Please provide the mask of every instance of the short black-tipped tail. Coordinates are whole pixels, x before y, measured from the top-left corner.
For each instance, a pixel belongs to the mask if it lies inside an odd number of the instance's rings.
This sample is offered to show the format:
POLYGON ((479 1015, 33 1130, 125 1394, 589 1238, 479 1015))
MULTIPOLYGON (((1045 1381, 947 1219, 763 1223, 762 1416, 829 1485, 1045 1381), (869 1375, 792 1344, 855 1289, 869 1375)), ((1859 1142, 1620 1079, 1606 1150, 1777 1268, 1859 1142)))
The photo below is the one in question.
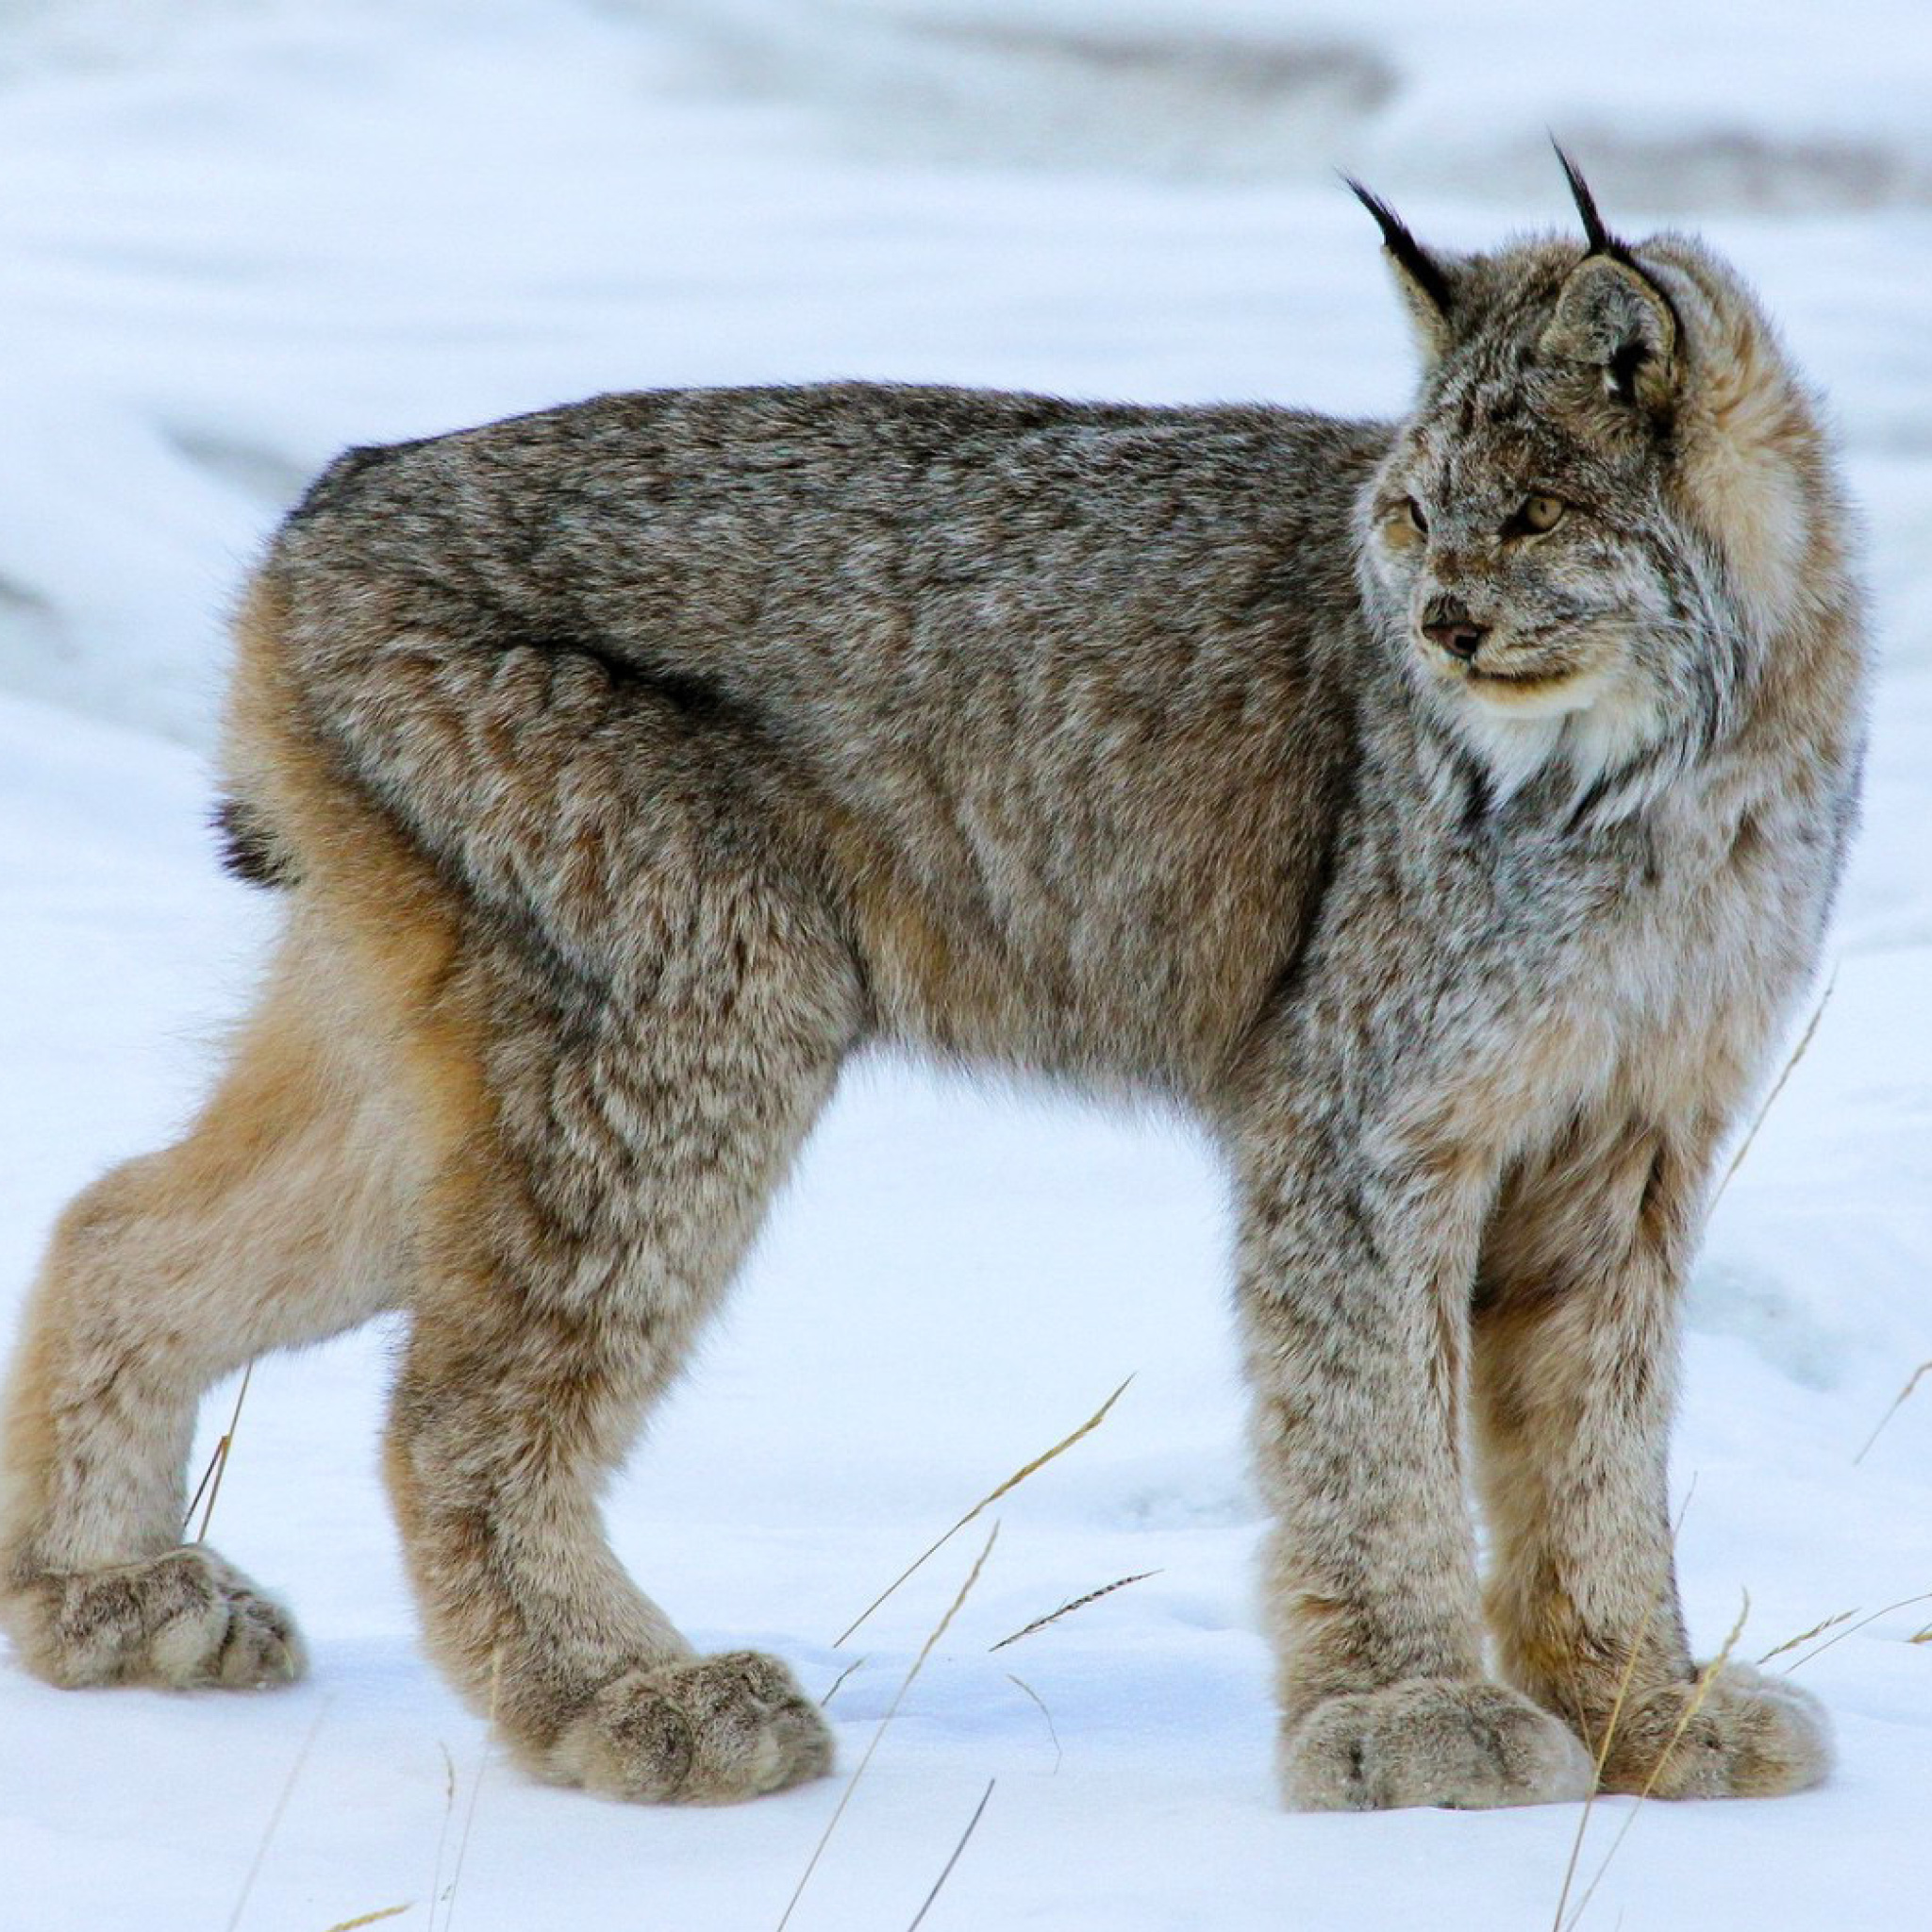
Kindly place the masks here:
POLYGON ((286 855, 279 850, 263 820, 241 799, 229 797, 219 800, 210 819, 219 839, 221 862, 225 870, 247 883, 268 888, 287 887, 296 883, 297 875, 286 855))

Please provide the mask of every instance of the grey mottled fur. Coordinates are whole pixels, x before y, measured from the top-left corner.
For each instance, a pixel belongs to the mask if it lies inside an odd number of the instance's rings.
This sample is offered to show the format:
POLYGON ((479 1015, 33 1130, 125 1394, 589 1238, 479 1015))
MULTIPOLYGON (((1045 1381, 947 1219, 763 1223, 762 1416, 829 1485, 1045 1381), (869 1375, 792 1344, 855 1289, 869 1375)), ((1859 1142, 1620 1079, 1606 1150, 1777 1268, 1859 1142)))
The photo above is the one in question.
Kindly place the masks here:
POLYGON ((263 1681, 300 1668, 288 1619, 212 1555, 178 1553, 181 1460, 198 1391, 233 1363, 404 1303, 413 1314, 388 1462, 432 1646, 540 1774, 639 1798, 729 1799, 797 1781, 827 1763, 824 1726, 779 1663, 749 1654, 696 1659, 605 1548, 593 1491, 684 1356, 848 1053, 873 1040, 1180 1103, 1210 1124, 1240 1189, 1239 1299, 1264 1491, 1287 1800, 1312 1807, 1529 1803, 1607 1787, 1704 1795, 1790 1790, 1824 1774, 1824 1720, 1809 1699, 1730 1670, 1677 1738, 1694 1674, 1674 1584, 1664 1477, 1679 1294, 1719 1152, 1812 971, 1854 815, 1865 666, 1842 507, 1811 402, 1736 276, 1691 242, 1536 241, 1464 260, 1426 255, 1383 213, 1425 365, 1413 412, 1391 426, 1259 408, 1146 408, 877 385, 619 395, 338 461, 276 537, 241 622, 226 827, 252 870, 290 885, 289 944, 221 1090, 187 1141, 83 1194, 57 1234, 15 1372, 8 1423, 4 1615, 27 1663, 55 1680, 263 1681), (1463 1492, 1474 1481, 1495 1534, 1485 1604, 1463 1492))

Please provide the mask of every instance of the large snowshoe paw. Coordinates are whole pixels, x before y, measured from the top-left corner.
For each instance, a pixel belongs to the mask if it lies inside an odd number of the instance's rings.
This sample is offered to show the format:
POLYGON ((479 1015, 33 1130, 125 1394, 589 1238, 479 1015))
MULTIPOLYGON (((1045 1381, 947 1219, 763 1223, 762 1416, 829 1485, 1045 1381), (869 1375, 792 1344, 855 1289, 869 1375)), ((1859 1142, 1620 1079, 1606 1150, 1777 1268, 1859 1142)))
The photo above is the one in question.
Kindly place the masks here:
POLYGON ((557 1781, 639 1802, 730 1803, 786 1789, 829 1771, 833 1745, 825 1722, 781 1661, 759 1653, 743 1651, 641 1668, 607 1684, 541 1757, 540 1770, 557 1781))
POLYGON ((1341 1694, 1325 1700, 1285 1733, 1281 1749, 1284 1799, 1292 1809, 1364 1810, 1428 1806, 1475 1809, 1583 1799, 1594 1786, 1594 1765, 1569 1728, 1511 1690, 1492 1683, 1412 1678, 1371 1691, 1341 1694))
POLYGON ((1675 1683, 1627 1697, 1617 1718, 1602 1775, 1604 1790, 1673 1798, 1748 1797, 1784 1794, 1815 1786, 1828 1774, 1831 1758, 1830 1724, 1819 1700, 1783 1676, 1766 1675, 1751 1666, 1732 1663, 1721 1667, 1699 1702, 1697 1682, 1675 1683))
POLYGON ((26 1667, 58 1687, 143 1684, 176 1688, 259 1688, 291 1682, 307 1669, 303 1648, 289 1611, 259 1591, 249 1579, 207 1546, 193 1544, 149 1560, 86 1573, 32 1577, 10 1591, 6 1617, 26 1667))

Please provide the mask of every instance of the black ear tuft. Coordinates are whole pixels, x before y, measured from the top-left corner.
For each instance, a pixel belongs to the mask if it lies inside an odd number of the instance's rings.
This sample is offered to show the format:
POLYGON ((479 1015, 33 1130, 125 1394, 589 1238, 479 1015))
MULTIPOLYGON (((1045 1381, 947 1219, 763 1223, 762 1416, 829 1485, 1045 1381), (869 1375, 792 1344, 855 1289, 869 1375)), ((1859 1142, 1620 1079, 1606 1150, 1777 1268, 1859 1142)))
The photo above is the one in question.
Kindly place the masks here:
MULTIPOLYGON (((1639 261, 1629 246, 1607 229, 1591 192, 1574 160, 1552 136, 1551 144, 1563 169, 1589 242, 1585 259, 1602 256, 1615 261, 1638 275, 1668 313, 1674 341, 1680 336, 1682 322, 1669 291, 1639 261)), ((1631 371, 1627 366, 1622 371, 1612 368, 1613 387, 1620 395, 1632 391, 1631 371)))
POLYGON ((1574 162, 1552 137, 1552 145, 1562 167, 1584 226, 1591 255, 1606 255, 1629 263, 1628 248, 1609 233, 1602 219, 1591 192, 1574 162))
POLYGON ((1451 313, 1453 298, 1449 282, 1441 268, 1426 251, 1387 203, 1352 176, 1343 174, 1341 178, 1376 221, 1390 255, 1445 321, 1451 313))

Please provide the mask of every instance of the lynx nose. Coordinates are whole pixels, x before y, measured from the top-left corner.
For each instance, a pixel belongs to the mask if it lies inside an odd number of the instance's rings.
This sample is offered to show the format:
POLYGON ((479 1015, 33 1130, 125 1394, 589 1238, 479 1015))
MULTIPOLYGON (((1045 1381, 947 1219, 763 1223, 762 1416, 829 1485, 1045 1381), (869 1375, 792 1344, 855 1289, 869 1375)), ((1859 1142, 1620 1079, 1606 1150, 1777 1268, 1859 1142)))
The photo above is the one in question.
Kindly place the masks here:
POLYGON ((1474 659, 1490 627, 1474 622, 1465 608, 1457 604, 1436 602, 1426 608, 1421 628, 1428 639, 1461 662, 1468 663, 1474 659))

